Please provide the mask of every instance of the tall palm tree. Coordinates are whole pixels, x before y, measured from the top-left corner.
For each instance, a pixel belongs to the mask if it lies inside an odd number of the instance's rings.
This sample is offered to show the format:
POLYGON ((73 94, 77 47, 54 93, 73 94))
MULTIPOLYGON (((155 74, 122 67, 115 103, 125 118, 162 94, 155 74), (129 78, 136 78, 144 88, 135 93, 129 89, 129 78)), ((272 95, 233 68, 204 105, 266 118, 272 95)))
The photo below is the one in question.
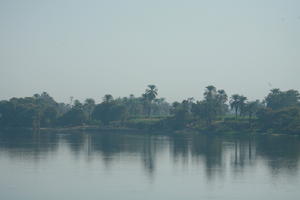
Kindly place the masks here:
POLYGON ((221 103, 226 103, 228 99, 228 97, 225 91, 226 90, 219 90, 217 91, 218 93, 218 98, 220 102, 221 100, 221 103))
POLYGON ((239 95, 239 102, 240 116, 244 115, 245 113, 245 108, 247 97, 241 95, 240 97, 239 95))
POLYGON ((156 86, 154 85, 148 85, 148 88, 147 88, 145 93, 149 101, 152 102, 156 97, 158 93, 158 90, 156 86))
POLYGON ((106 94, 103 98, 103 102, 105 103, 109 103, 113 101, 113 96, 109 94, 106 94))
POLYGON ((84 109, 88 116, 88 120, 91 120, 91 115, 96 105, 95 102, 95 100, 91 98, 87 98, 85 101, 84 105, 84 109))
POLYGON ((230 104, 231 110, 232 108, 235 112, 235 119, 237 119, 237 115, 239 108, 239 99, 240 95, 236 94, 235 94, 231 96, 230 104))
POLYGON ((218 113, 222 115, 226 113, 228 108, 227 104, 226 103, 228 99, 228 97, 225 91, 226 90, 218 90, 217 93, 217 101, 218 109, 218 113))
POLYGON ((206 100, 208 100, 214 98, 214 97, 216 94, 216 87, 212 85, 206 87, 206 91, 204 92, 204 96, 206 100))
POLYGON ((244 114, 245 110, 245 108, 247 97, 246 97, 242 95, 235 94, 231 96, 230 104, 231 110, 232 108, 235 112, 235 118, 237 119, 238 112, 239 112, 240 116, 244 114))
POLYGON ((145 104, 145 105, 148 109, 147 108, 148 112, 148 117, 150 117, 152 109, 152 106, 151 105, 153 101, 156 97, 158 93, 158 90, 156 86, 154 85, 148 85, 148 87, 143 95, 142 94, 145 104))

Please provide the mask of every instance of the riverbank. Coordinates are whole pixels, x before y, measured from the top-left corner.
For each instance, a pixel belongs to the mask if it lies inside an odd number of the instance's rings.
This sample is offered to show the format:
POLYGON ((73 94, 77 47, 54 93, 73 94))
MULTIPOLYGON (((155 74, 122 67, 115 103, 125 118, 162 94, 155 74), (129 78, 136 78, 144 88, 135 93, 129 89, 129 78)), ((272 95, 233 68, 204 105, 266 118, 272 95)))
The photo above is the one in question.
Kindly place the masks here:
POLYGON ((37 129, 25 127, 11 127, 1 128, 0 131, 22 131, 41 132, 48 132, 53 131, 57 132, 72 131, 112 131, 116 130, 125 131, 137 131, 138 129, 129 128, 123 127, 105 127, 84 125, 85 126, 81 126, 63 127, 44 127, 37 129))
POLYGON ((12 127, 0 128, 0 132, 23 132, 46 133, 53 132, 57 133, 72 132, 76 133, 81 132, 112 132, 135 133, 145 133, 169 135, 176 134, 174 135, 202 134, 209 135, 240 136, 253 136, 264 135, 281 136, 285 135, 294 136, 300 136, 300 135, 296 134, 287 134, 274 131, 272 132, 270 131, 264 132, 260 130, 248 129, 247 128, 243 129, 233 130, 235 129, 222 129, 214 127, 206 128, 187 128, 179 130, 163 129, 150 129, 143 127, 144 128, 121 127, 112 127, 108 126, 106 127, 102 126, 88 125, 82 125, 84 126, 60 127, 45 127, 38 129, 29 128, 25 127, 24 128, 20 127, 12 127))

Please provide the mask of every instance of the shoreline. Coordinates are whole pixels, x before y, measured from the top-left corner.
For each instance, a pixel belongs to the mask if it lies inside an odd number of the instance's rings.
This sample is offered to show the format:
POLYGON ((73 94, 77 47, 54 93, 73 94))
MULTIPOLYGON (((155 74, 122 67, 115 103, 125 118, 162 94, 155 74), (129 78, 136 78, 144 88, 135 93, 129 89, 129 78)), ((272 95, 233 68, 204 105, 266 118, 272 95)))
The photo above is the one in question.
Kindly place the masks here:
POLYGON ((0 128, 0 133, 3 132, 20 131, 36 133, 51 132, 61 133, 66 132, 72 131, 76 132, 88 131, 95 132, 102 131, 106 131, 137 132, 142 133, 161 134, 168 135, 172 134, 176 135, 181 134, 179 135, 188 134, 202 134, 214 136, 269 136, 287 136, 300 137, 296 134, 287 134, 272 132, 274 133, 266 132, 252 131, 248 130, 240 131, 242 130, 234 131, 227 131, 203 130, 192 129, 172 130, 152 130, 135 128, 123 127, 103 127, 92 125, 86 125, 84 126, 61 127, 43 127, 38 130, 34 130, 33 128, 23 127, 12 127, 0 128))
POLYGON ((54 132, 72 131, 112 131, 116 130, 125 131, 136 131, 141 129, 137 129, 122 127, 109 127, 91 126, 73 126, 71 127, 43 127, 39 129, 30 128, 26 127, 12 127, 0 128, 0 131, 24 131, 39 132, 56 131, 54 132))

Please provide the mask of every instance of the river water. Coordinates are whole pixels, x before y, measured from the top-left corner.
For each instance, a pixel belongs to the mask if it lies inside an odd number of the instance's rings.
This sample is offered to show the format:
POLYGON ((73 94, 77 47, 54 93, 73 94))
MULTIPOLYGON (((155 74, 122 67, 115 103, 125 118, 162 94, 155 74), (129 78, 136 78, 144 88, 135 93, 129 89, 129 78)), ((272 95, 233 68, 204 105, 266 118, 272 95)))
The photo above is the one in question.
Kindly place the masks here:
POLYGON ((51 200, 55 199, 70 200, 94 199, 113 200, 121 199, 130 200, 158 200, 229 199, 252 199, 287 199, 300 199, 300 175, 299 171, 300 145, 300 139, 296 137, 270 136, 232 137, 226 136, 167 134, 163 135, 125 132, 83 132, 45 133, 35 134, 18 131, 19 132, 0 133, 0 200, 51 200))

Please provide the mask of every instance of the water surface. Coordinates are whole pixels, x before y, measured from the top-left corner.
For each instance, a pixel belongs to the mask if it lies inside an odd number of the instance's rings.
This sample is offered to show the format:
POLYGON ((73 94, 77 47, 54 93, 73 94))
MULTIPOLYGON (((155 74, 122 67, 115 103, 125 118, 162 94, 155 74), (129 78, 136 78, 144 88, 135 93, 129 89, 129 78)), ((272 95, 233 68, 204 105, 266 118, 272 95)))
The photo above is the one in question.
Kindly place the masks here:
POLYGON ((66 200, 87 199, 102 199, 106 200, 115 199, 136 200, 199 199, 273 199, 300 199, 300 176, 299 172, 300 140, 294 137, 265 136, 257 137, 233 137, 198 135, 165 135, 119 132, 80 132, 35 134, 20 132, 11 132, 9 133, 0 133, 0 199, 7 200, 42 200, 62 199, 66 200))

